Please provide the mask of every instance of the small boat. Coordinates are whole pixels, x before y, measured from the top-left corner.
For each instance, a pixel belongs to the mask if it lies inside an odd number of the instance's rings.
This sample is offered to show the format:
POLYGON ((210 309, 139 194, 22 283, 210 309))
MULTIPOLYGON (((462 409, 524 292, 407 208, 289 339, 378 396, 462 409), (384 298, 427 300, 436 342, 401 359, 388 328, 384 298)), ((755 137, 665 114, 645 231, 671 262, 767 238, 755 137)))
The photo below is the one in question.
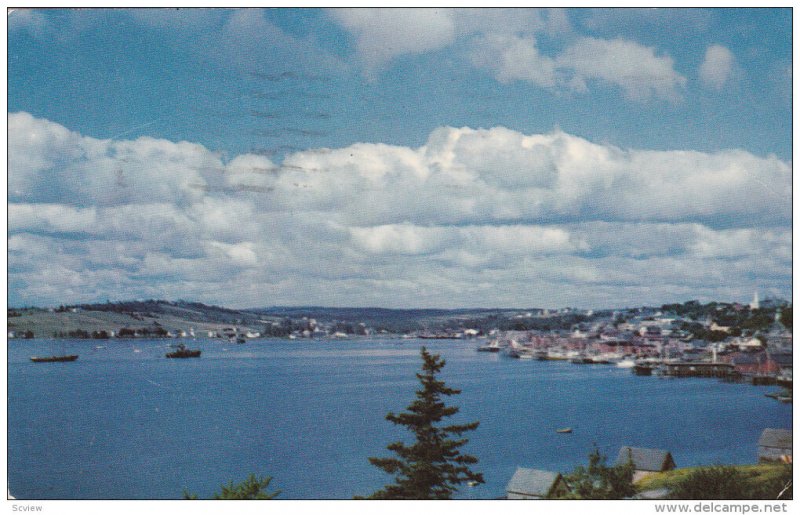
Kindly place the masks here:
POLYGON ((625 359, 616 363, 616 366, 620 368, 633 368, 636 364, 635 360, 629 359, 625 359))
POLYGON ((179 344, 176 351, 166 354, 166 358, 189 358, 200 357, 202 351, 198 349, 193 350, 191 349, 187 349, 184 344, 179 344))
POLYGON ((502 349, 501 348, 498 341, 497 340, 493 340, 493 341, 486 345, 478 347, 477 351, 480 352, 498 352, 502 349))
POLYGON ((557 433, 563 434, 572 433, 572 428, 560 428, 562 429, 557 429, 556 432, 557 433))
POLYGON ((34 356, 29 359, 34 362, 38 363, 45 362, 71 362, 77 360, 78 355, 59 355, 61 356, 56 356, 42 357, 34 356))
POLYGON ((474 487, 478 485, 479 484, 478 481, 468 481, 467 484, 470 487, 474 487))

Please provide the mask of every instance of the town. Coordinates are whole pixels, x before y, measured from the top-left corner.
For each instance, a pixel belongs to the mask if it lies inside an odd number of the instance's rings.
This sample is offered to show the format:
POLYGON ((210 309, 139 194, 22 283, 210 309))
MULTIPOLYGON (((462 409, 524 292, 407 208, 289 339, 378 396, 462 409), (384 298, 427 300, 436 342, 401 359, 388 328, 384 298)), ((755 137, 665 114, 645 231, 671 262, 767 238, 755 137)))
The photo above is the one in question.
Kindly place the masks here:
MULTIPOLYGON (((735 380, 749 380, 756 384, 776 384, 790 388, 792 384, 792 354, 791 309, 788 303, 771 299, 760 304, 757 294, 749 305, 712 303, 704 305, 696 302, 663 306, 659 309, 650 308, 616 311, 591 321, 575 324, 570 330, 534 331, 529 330, 494 332, 492 341, 477 350, 504 353, 519 359, 566 360, 579 365, 608 364, 631 368, 637 375, 649 375, 714 377, 735 380)), ((791 403, 791 394, 789 389, 780 399, 791 403)))

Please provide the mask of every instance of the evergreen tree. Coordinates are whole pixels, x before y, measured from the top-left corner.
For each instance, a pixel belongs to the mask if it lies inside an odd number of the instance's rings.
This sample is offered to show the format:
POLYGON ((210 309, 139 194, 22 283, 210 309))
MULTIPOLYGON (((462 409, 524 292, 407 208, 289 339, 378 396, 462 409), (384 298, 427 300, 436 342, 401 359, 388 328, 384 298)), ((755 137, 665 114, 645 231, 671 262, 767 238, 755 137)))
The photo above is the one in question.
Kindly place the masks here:
POLYGON ((431 355, 424 346, 420 351, 423 360, 422 373, 416 374, 422 386, 416 393, 416 399, 400 414, 388 413, 386 419, 395 424, 404 426, 415 435, 416 441, 410 446, 401 441, 388 444, 387 449, 396 453, 397 458, 368 458, 372 464, 390 474, 395 474, 395 484, 388 485, 371 495, 370 499, 449 499, 460 484, 467 482, 484 483, 482 474, 474 472, 468 467, 479 461, 473 455, 461 454, 459 449, 469 440, 461 437, 465 432, 477 429, 479 422, 463 424, 441 425, 442 420, 457 413, 459 408, 445 405, 441 397, 459 394, 460 390, 449 388, 436 377, 446 363, 439 355, 431 355))
MULTIPOLYGON (((214 495, 214 500, 270 500, 275 498, 281 493, 280 490, 268 493, 267 489, 273 477, 258 478, 253 474, 251 474, 244 482, 234 484, 232 481, 221 487, 221 492, 214 495)), ((198 499, 196 495, 184 490, 184 499, 194 500, 198 499)))
POLYGON ((633 496, 636 491, 633 485, 634 466, 630 455, 626 463, 610 467, 606 464, 607 459, 596 447, 589 456, 589 464, 587 468, 580 466, 575 469, 573 473, 564 478, 570 486, 570 493, 563 498, 578 499, 622 499, 633 496))

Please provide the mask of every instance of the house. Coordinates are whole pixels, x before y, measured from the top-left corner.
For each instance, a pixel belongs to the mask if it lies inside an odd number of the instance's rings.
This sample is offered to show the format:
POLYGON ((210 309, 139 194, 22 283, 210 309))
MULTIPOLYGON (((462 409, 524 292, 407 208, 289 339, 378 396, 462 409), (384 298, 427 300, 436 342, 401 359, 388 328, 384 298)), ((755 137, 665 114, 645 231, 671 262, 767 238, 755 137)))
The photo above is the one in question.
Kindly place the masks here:
POLYGON ((758 456, 759 462, 777 462, 792 463, 792 430, 768 428, 764 429, 758 441, 758 456))
POLYGON ((506 498, 512 500, 535 499, 543 499, 560 496, 569 492, 568 485, 560 473, 541 470, 518 467, 506 487, 506 498))
POLYGON ((755 353, 745 353, 739 352, 730 355, 728 359, 730 363, 734 365, 736 370, 743 374, 775 375, 781 372, 783 368, 790 367, 792 362, 792 356, 789 354, 772 354, 763 352, 755 353))
POLYGON ((651 474, 675 469, 676 465, 670 452, 664 450, 643 448, 629 447, 625 446, 620 449, 616 463, 616 465, 625 465, 630 459, 633 463, 634 467, 634 472, 633 481, 636 482, 645 477, 651 474))

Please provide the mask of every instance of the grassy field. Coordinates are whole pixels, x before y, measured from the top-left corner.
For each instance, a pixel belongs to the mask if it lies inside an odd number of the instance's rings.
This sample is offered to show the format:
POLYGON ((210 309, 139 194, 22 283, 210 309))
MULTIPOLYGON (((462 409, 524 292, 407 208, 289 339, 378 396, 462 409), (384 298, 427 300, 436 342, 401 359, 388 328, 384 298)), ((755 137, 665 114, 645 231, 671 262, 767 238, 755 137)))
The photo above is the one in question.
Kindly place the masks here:
MULTIPOLYGON (((786 473, 787 465, 779 464, 755 464, 747 465, 726 466, 736 470, 740 476, 742 481, 741 487, 742 491, 767 491, 769 494, 757 498, 767 498, 776 499, 786 482, 782 478, 786 473), (769 495, 774 489, 774 496, 769 495)), ((637 490, 641 492, 649 490, 655 490, 665 488, 672 490, 680 483, 686 480, 702 468, 705 469, 709 467, 689 467, 654 474, 644 478, 636 484, 637 490)), ((792 499, 792 491, 791 486, 780 499, 792 499)))
POLYGON ((236 326, 241 330, 262 330, 263 325, 257 324, 246 325, 229 324, 218 322, 205 322, 167 314, 150 315, 94 311, 66 312, 53 312, 45 310, 22 311, 21 315, 8 318, 8 330, 20 333, 31 330, 36 338, 47 338, 52 337, 57 333, 66 333, 77 330, 84 330, 90 333, 94 331, 113 331, 117 332, 122 328, 134 328, 151 327, 156 323, 165 329, 174 332, 178 330, 188 331, 192 327, 198 336, 204 335, 204 331, 216 331, 224 327, 236 326))

